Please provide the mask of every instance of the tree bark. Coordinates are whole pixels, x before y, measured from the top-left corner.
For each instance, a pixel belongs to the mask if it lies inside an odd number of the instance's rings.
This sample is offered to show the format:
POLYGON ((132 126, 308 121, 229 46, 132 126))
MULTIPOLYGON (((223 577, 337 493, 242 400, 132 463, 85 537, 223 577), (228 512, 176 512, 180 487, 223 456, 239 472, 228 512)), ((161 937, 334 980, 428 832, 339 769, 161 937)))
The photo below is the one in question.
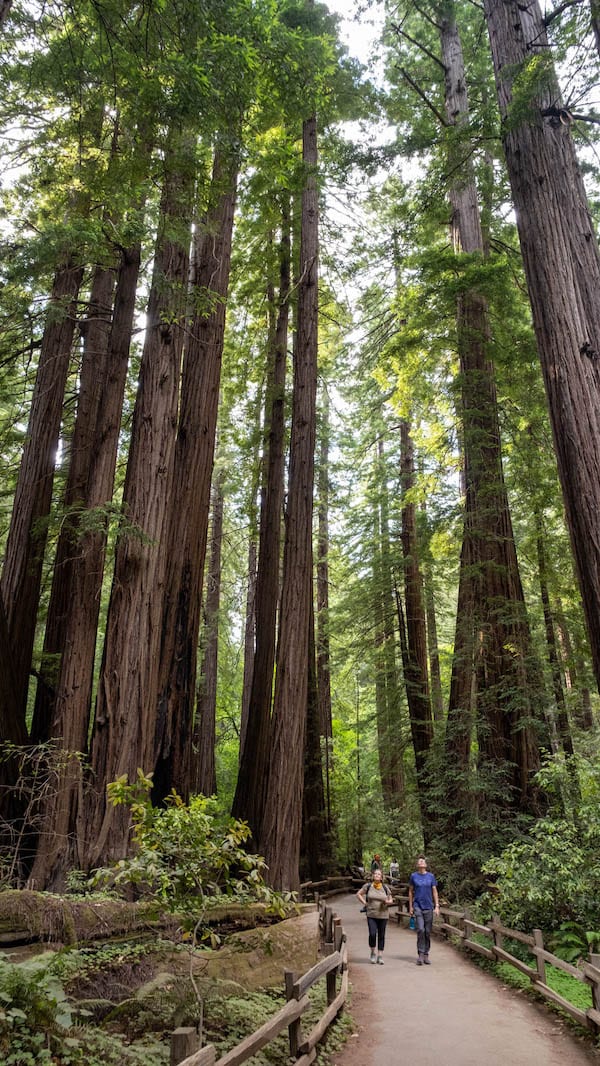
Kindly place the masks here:
POLYGON ((302 198, 297 335, 294 369, 293 409, 291 434, 288 506, 284 552, 281 620, 277 660, 267 801, 262 829, 262 850, 269 868, 269 883, 280 889, 298 890, 306 718, 310 609, 312 593, 312 530, 318 335, 318 200, 317 177, 317 123, 314 115, 303 123, 303 159, 306 175, 302 198))
POLYGON ((216 733, 216 709, 220 596, 221 588, 221 565, 224 507, 223 478, 220 474, 213 488, 211 551, 206 583, 205 612, 205 624, 206 638, 199 687, 194 735, 194 751, 195 777, 192 781, 192 791, 208 796, 216 795, 217 787, 215 755, 216 733))
POLYGON ((427 637, 422 577, 420 567, 416 520, 416 506, 411 496, 415 479, 413 447, 409 423, 403 419, 400 427, 401 445, 402 546, 404 570, 405 612, 407 639, 407 652, 405 668, 405 683, 417 775, 417 781, 424 834, 427 839, 429 807, 425 777, 427 758, 433 739, 433 723, 429 690, 427 659, 427 637))
POLYGON ((193 711, 196 688, 196 664, 216 431, 238 168, 239 164, 237 146, 225 146, 215 151, 210 203, 197 248, 193 282, 197 303, 186 346, 181 389, 181 409, 177 438, 170 513, 166 545, 167 562, 165 603, 162 617, 158 714, 154 746, 155 784, 153 795, 156 802, 169 794, 174 787, 186 801, 190 790, 190 769, 193 711))
MULTIPOLYGON (((538 797, 530 779, 539 765, 538 737, 532 723, 540 715, 541 695, 532 665, 532 648, 502 467, 501 444, 493 366, 488 355, 491 336, 488 305, 485 296, 470 286, 458 297, 457 320, 466 490, 464 536, 467 543, 460 558, 467 568, 461 578, 472 590, 463 589, 462 606, 471 608, 471 614, 457 622, 457 665, 464 677, 451 688, 451 696, 459 695, 462 705, 450 707, 449 722, 455 733, 452 743, 466 760, 469 692, 470 679, 476 679, 480 763, 489 763, 505 806, 535 811, 538 797), (468 648, 477 658, 469 663, 464 654, 468 648)), ((454 177, 449 189, 454 245, 457 252, 484 254, 477 190, 470 160, 464 158, 464 145, 453 137, 448 152, 449 171, 454 177)), ((463 126, 468 118, 468 99, 462 49, 454 15, 454 5, 447 5, 439 28, 445 75, 445 102, 449 125, 463 126)), ((458 767, 464 777, 466 763, 458 767)))
POLYGON ((265 783, 268 771, 269 739, 276 640, 277 610, 280 592, 280 553, 284 487, 285 387, 287 357, 291 260, 289 203, 287 198, 282 205, 279 268, 279 302, 274 337, 269 353, 268 382, 265 399, 264 463, 265 473, 261 496, 259 546, 255 606, 256 639, 248 717, 248 725, 241 752, 240 767, 232 811, 234 816, 247 820, 256 840, 260 839, 265 797, 265 783))
POLYGON ((241 758, 246 740, 253 672, 256 637, 256 617, 255 612, 257 565, 257 549, 254 531, 251 531, 248 547, 247 585, 244 636, 244 673, 243 678, 239 744, 239 758, 241 758))
POLYGON ((12 0, 0 0, 0 28, 3 26, 7 19, 12 5, 12 0))
POLYGON ((329 616, 329 436, 330 432, 329 415, 329 398, 325 388, 321 414, 321 433, 318 475, 318 523, 317 568, 317 689, 320 734, 324 739, 325 771, 325 791, 327 815, 327 829, 331 831, 331 776, 333 749, 330 662, 329 616))
POLYGON ((326 820, 325 794, 323 781, 322 766, 315 643, 314 611, 311 603, 310 617, 306 739, 304 765, 303 812, 301 847, 301 863, 300 867, 302 880, 308 879, 318 881, 325 876, 330 865, 331 859, 326 820))
MULTIPOLYGON (((90 417, 89 429, 93 431, 86 447, 88 467, 80 481, 73 481, 81 495, 82 510, 75 515, 77 519, 98 511, 98 519, 89 530, 82 531, 77 523, 70 531, 60 575, 69 589, 68 602, 64 603, 65 616, 58 619, 52 643, 61 656, 55 692, 44 715, 50 713, 49 735, 58 738, 65 751, 87 753, 94 674, 94 665, 107 539, 107 516, 103 513, 112 498, 141 254, 140 244, 123 251, 117 277, 113 314, 102 380, 96 378, 93 368, 87 369, 89 400, 82 408, 90 417)), ((65 871, 72 865, 79 866, 85 862, 84 813, 82 801, 83 769, 79 757, 67 761, 46 819, 47 827, 40 842, 31 876, 37 887, 62 888, 65 871)), ((95 351, 90 345, 89 357, 93 358, 95 351)))
POLYGON ((47 520, 50 510, 64 397, 77 318, 76 303, 84 268, 69 254, 57 269, 49 303, 32 400, 28 428, 19 472, 5 554, 0 590, 5 607, 13 665, 13 677, 19 713, 24 723, 42 574, 43 559, 47 536, 47 520))
MULTIPOLYGON (((41 665, 39 670, 31 731, 32 743, 44 743, 50 736, 60 668, 70 610, 76 609, 73 593, 73 582, 82 513, 87 506, 89 474, 98 440, 96 436, 98 412, 108 372, 108 350, 115 278, 113 269, 97 265, 94 272, 86 317, 80 322, 80 331, 83 337, 83 352, 77 410, 68 463, 68 472, 63 504, 65 516, 62 522, 54 562, 52 586, 47 616, 41 665)), ((87 737, 88 715, 83 731, 84 745, 87 737)))
POLYGON ((551 64, 545 26, 537 0, 520 3, 514 0, 483 0, 494 63, 498 101, 503 124, 503 141, 548 403, 567 518, 587 623, 597 685, 600 679, 600 307, 600 259, 595 232, 567 118, 560 119, 561 96, 551 64), (534 56, 546 57, 543 83, 535 84, 527 98, 515 80, 534 56))
POLYGON ((188 135, 172 132, 166 156, 166 167, 152 283, 147 312, 146 330, 123 497, 124 525, 118 539, 91 749, 91 763, 96 794, 90 800, 87 822, 86 865, 93 866, 123 857, 128 847, 128 818, 125 810, 107 805, 106 784, 125 774, 133 781, 139 768, 148 774, 154 768, 156 709, 161 620, 166 570, 165 529, 172 486, 180 371, 189 266, 189 245, 194 179, 194 145, 188 135))
POLYGON ((403 746, 401 715, 402 704, 401 687, 396 652, 396 635, 394 623, 394 582, 392 561, 387 476, 383 441, 381 437, 378 442, 378 516, 379 520, 375 572, 377 667, 376 689, 379 761, 383 799, 387 809, 399 808, 404 800, 404 787, 403 746))

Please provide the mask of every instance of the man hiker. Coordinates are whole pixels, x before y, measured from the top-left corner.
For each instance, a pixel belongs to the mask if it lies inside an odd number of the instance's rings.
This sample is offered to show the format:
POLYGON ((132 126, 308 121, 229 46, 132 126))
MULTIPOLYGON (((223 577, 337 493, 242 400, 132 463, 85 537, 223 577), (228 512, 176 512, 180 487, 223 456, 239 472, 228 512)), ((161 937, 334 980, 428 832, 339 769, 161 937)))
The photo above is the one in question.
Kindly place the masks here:
POLYGON ((418 960, 417 965, 429 965, 430 936, 432 927, 434 913, 439 916, 439 901, 436 878, 432 873, 427 871, 427 862, 424 856, 419 855, 416 862, 416 871, 410 875, 409 884, 409 911, 415 918, 417 930, 417 942, 418 960))

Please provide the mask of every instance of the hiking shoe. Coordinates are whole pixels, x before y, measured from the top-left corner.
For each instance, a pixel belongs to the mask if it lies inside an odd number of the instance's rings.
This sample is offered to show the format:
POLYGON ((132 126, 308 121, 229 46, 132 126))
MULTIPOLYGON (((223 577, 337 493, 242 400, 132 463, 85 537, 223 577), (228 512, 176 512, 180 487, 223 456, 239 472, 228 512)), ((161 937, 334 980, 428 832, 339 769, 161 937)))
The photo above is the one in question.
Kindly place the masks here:
POLYGON ((373 964, 377 963, 376 962, 376 957, 375 952, 371 952, 370 957, 370 962, 373 964))
POLYGON ((418 958, 417 963, 418 966, 422 966, 423 964, 423 960, 420 958, 418 958))
POLYGON ((376 961, 377 961, 377 964, 384 965, 384 961, 383 957, 379 956, 376 961))
POLYGON ((423 958, 423 964, 427 965, 431 965, 428 955, 425 955, 423 958))

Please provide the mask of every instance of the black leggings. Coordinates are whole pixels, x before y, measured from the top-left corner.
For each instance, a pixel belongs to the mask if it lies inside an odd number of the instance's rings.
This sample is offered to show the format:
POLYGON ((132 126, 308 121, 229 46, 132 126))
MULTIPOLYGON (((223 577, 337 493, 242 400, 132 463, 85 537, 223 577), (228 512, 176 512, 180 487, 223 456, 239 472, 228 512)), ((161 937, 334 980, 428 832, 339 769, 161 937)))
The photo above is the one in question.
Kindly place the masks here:
POLYGON ((384 951, 385 935, 388 918, 377 918, 368 916, 367 920, 368 921, 369 939, 369 948, 374 949, 376 945, 380 952, 384 951))

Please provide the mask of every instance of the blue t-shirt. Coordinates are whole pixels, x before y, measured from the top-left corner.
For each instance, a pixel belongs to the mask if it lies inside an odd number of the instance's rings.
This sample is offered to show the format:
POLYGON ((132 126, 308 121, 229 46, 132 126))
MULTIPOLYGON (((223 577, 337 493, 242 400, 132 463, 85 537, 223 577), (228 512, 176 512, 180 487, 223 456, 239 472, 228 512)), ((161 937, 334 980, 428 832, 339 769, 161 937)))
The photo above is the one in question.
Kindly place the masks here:
POLYGON ((433 910, 434 906, 432 891, 433 886, 437 887, 437 882, 435 876, 429 872, 423 873, 413 872, 410 876, 410 883, 413 889, 413 904, 417 906, 422 910, 433 910))

